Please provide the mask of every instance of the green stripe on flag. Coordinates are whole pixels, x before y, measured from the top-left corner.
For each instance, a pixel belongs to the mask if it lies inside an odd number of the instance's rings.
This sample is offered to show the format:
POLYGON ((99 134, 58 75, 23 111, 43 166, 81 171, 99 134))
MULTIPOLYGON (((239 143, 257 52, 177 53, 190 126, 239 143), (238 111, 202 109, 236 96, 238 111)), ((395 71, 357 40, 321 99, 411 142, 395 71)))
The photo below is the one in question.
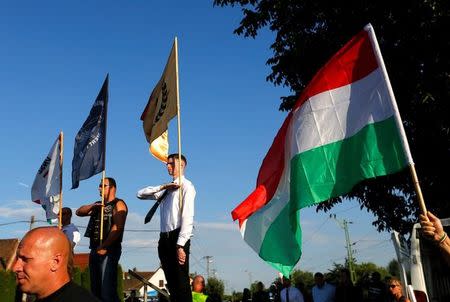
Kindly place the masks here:
POLYGON ((405 167, 407 163, 401 143, 394 117, 391 117, 383 121, 367 125, 351 137, 297 154, 291 159, 291 181, 290 185, 291 199, 295 203, 294 210, 310 206, 348 192, 359 182, 365 179, 381 176, 397 172, 405 167))
POLYGON ((284 276, 289 277, 290 273, 300 258, 301 254, 301 241, 302 237, 300 225, 298 219, 298 214, 293 215, 292 221, 289 216, 290 210, 290 203, 287 204, 271 224, 266 233, 260 249, 259 256, 283 274, 284 276))

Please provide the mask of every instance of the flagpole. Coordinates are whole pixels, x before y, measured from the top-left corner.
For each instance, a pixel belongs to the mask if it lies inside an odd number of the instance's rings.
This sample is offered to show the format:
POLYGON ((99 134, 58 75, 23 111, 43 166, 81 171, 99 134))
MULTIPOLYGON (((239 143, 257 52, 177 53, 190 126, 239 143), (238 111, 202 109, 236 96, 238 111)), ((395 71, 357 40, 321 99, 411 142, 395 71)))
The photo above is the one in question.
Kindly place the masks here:
POLYGON ((418 199, 420 209, 422 213, 426 216, 427 212, 426 206, 424 200, 413 160, 410 152, 409 145, 405 131, 403 125, 397 104, 395 97, 389 78, 375 34, 372 25, 368 24, 365 29, 368 33, 370 39, 372 43, 373 50, 374 50, 377 62, 381 69, 384 77, 388 92, 390 96, 393 101, 392 104, 395 114, 395 119, 398 131, 399 129, 400 138, 410 170, 411 175, 412 179, 418 199))
POLYGON ((105 100, 105 117, 104 119, 105 123, 104 132, 105 130, 104 137, 104 147, 103 166, 102 179, 101 183, 102 185, 101 204, 101 208, 100 227, 100 244, 102 244, 103 238, 103 230, 104 208, 104 191, 105 185, 104 187, 106 172, 106 164, 105 166, 106 160, 106 153, 107 123, 108 106, 109 100, 109 72, 107 75, 106 91, 107 89, 107 100, 105 100))
POLYGON ((178 47, 177 38, 176 36, 174 41, 175 49, 175 54, 176 84, 176 88, 177 110, 177 114, 178 136, 178 166, 179 176, 178 174, 179 182, 179 200, 180 216, 181 214, 183 209, 182 192, 182 181, 181 174, 182 172, 181 167, 181 163, 182 159, 181 158, 182 151, 181 142, 181 118, 180 114, 181 110, 180 111, 179 85, 178 62, 178 47))
POLYGON ((59 136, 60 154, 59 153, 60 159, 60 173, 59 178, 60 190, 60 194, 59 213, 59 218, 58 227, 61 231, 62 227, 62 215, 63 195, 63 191, 62 187, 63 181, 63 157, 64 147, 63 143, 64 139, 63 135, 63 131, 61 131, 59 136))

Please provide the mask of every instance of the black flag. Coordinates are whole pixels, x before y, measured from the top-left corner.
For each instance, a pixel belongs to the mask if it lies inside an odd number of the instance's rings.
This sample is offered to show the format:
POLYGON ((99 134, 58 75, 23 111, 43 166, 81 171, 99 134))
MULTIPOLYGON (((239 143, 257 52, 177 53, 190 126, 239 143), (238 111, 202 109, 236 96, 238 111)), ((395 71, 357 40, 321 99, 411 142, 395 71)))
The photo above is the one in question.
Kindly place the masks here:
POLYGON ((74 155, 72 163, 72 189, 78 188, 80 179, 81 180, 87 179, 94 175, 99 173, 104 170, 105 160, 106 132, 107 109, 108 101, 108 91, 109 75, 107 75, 102 87, 92 107, 88 117, 82 126, 75 138, 74 151, 74 155))

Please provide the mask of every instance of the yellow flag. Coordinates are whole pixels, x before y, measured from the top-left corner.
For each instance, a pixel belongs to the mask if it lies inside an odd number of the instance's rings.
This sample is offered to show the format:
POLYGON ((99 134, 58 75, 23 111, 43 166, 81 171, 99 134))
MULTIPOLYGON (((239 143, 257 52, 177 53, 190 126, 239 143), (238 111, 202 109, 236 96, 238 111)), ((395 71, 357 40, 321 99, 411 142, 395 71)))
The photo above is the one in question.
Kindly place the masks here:
POLYGON ((159 81, 154 88, 151 94, 148 102, 141 116, 144 132, 147 140, 150 144, 150 151, 155 157, 166 163, 169 149, 168 138, 168 124, 171 119, 177 115, 177 107, 178 87, 177 72, 176 43, 174 42, 171 52, 162 75, 159 81))

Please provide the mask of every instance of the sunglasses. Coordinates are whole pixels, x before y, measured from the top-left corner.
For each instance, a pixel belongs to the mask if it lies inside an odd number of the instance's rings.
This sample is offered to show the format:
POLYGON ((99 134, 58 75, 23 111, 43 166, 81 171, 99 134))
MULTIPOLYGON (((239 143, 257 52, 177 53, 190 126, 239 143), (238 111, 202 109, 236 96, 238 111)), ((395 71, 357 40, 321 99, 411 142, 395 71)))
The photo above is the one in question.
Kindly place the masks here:
POLYGON ((399 285, 391 284, 393 285, 389 285, 389 288, 394 288, 398 286, 399 285))

